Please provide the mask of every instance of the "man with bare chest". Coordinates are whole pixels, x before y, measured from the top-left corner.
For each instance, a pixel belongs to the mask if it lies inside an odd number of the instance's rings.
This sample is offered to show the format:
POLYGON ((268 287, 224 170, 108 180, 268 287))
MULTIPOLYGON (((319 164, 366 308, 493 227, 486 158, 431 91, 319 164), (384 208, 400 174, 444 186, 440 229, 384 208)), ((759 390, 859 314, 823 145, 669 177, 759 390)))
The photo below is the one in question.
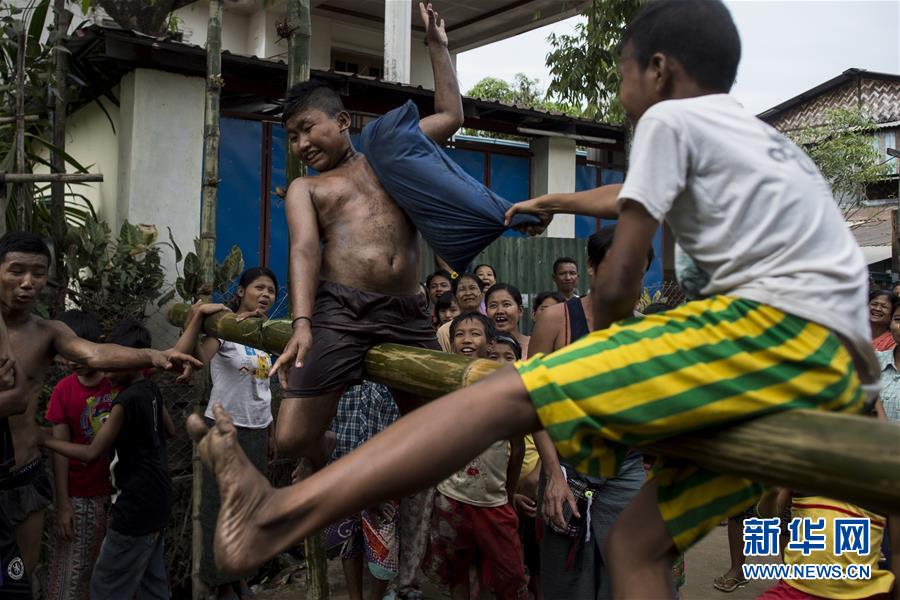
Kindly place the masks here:
MULTIPOLYGON (((344 389, 362 378, 365 352, 376 343, 389 342, 438 349, 425 298, 418 288, 419 252, 416 227, 380 184, 366 157, 354 150, 349 137, 350 118, 336 92, 321 84, 306 82, 291 88, 285 103, 283 118, 291 151, 320 175, 295 179, 287 193, 286 212, 290 235, 290 290, 293 314, 293 335, 271 371, 279 373, 285 393, 276 424, 276 439, 280 454, 307 458, 320 467, 331 454, 331 445, 325 436, 344 389)), ((432 7, 420 5, 435 81, 435 113, 420 120, 421 132, 440 143, 459 128, 463 121, 461 97, 449 53, 444 25, 432 7)), ((403 413, 415 408, 415 401, 395 391, 394 397, 403 413)))
POLYGON ((100 370, 138 369, 147 368, 172 369, 184 362, 202 366, 195 358, 170 350, 165 351, 126 348, 113 344, 95 344, 77 337, 72 330, 59 321, 43 319, 32 313, 36 301, 47 282, 50 252, 44 241, 31 233, 13 232, 0 237, 0 311, 7 327, 11 348, 17 371, 24 381, 16 381, 28 403, 23 413, 10 416, 8 420, 15 460, 5 469, 0 469, 0 511, 16 530, 16 537, 21 550, 25 574, 31 573, 38 559, 45 507, 50 504, 52 497, 51 485, 38 450, 38 432, 35 417, 38 399, 47 369, 57 353, 74 362, 100 370))

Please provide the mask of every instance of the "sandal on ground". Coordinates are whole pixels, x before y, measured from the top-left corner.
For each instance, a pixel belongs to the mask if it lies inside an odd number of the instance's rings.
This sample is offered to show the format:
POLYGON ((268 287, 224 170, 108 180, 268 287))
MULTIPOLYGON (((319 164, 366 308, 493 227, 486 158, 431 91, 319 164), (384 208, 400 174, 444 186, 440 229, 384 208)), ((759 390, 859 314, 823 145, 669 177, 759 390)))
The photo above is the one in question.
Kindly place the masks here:
POLYGON ((735 590, 748 584, 750 580, 730 577, 719 576, 714 581, 713 585, 717 590, 728 593, 735 591, 735 590))

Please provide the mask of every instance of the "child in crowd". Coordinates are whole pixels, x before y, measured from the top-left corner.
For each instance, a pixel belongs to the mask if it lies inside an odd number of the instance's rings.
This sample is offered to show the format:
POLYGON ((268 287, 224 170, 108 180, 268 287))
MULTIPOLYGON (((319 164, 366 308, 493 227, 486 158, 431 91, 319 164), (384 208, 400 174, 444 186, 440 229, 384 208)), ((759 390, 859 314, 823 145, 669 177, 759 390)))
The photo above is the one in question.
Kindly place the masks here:
MULTIPOLYGON (((341 559, 348 593, 351 600, 362 600, 366 597, 376 600, 381 600, 384 596, 389 582, 397 577, 399 569, 400 539, 398 534, 400 502, 389 500, 372 509, 367 509, 329 526, 325 531, 325 543, 329 553, 337 551, 341 559), (368 594, 364 594, 363 577, 364 563, 372 575, 373 583, 368 594)), ((364 380, 359 384, 349 387, 342 396, 332 426, 336 439, 336 445, 332 457, 334 461, 347 454, 384 429, 399 417, 399 412, 387 387, 364 380)))
MULTIPOLYGON (((801 408, 859 414, 879 375, 868 334, 865 259, 842 218, 826 181, 799 147, 746 110, 728 94, 736 76, 741 51, 737 29, 724 3, 713 0, 648 2, 625 31, 619 59, 620 100, 635 129, 625 184, 570 194, 554 194, 514 205, 507 214, 532 211, 546 224, 555 212, 574 212, 607 218, 618 216, 615 239, 592 284, 594 332, 551 355, 537 355, 411 412, 364 446, 296 486, 273 490, 242 456, 226 412, 218 408, 215 430, 202 442, 200 452, 216 473, 224 501, 220 515, 217 556, 233 568, 261 561, 344 515, 400 493, 433 485, 498 441, 545 428, 562 458, 586 474, 614 477, 631 447, 801 408), (694 300, 675 309, 640 319, 631 318, 640 294, 647 253, 662 221, 666 221, 680 246, 675 269, 694 300)), ((659 458, 653 475, 611 526, 604 549, 616 598, 661 598, 673 596, 672 565, 676 557, 724 520, 757 502, 763 486, 738 476, 713 472, 683 461, 659 458)), ((198 440, 207 429, 200 418, 190 419, 190 430, 198 440)))
POLYGON ((450 322, 456 317, 460 315, 461 311, 455 294, 451 292, 445 292, 439 296, 434 306, 434 319, 438 327, 450 322))
MULTIPOLYGON (((544 596, 541 584, 540 549, 537 534, 537 502, 540 473, 540 456, 532 435, 528 434, 524 438, 524 446, 523 459, 516 493, 514 497, 514 506, 519 518, 519 535, 522 545, 529 590, 536 600, 542 600, 544 596)), ((492 340, 488 352, 488 359, 505 364, 512 364, 522 359, 522 350, 517 340, 509 334, 497 333, 492 340)))
MULTIPOLYGON (((496 442, 462 469, 438 485, 432 516, 431 540, 422 569, 449 587, 454 600, 468 600, 470 596, 470 566, 477 565, 483 581, 501 599, 527 598, 526 581, 522 560, 522 550, 517 532, 518 520, 512 504, 522 463, 522 439, 496 442)), ((454 353, 473 358, 487 358, 491 339, 496 335, 492 323, 479 312, 468 312, 452 320, 450 332, 454 353)))
MULTIPOLYGON (((86 463, 54 453, 53 462, 57 524, 56 538, 51 548, 48 571, 47 594, 50 600, 88 600, 90 596, 90 580, 106 531, 110 492, 108 455, 101 455, 94 463, 86 463)), ((45 417, 52 424, 53 438, 62 441, 89 446, 107 418, 119 389, 102 372, 82 364, 57 357, 72 373, 59 381, 52 392, 45 417)), ((101 338, 101 324, 94 314, 78 310, 68 310, 57 318, 81 338, 96 343, 101 338)))
MULTIPOLYGON (((166 438, 174 435, 174 426, 164 406, 160 390, 154 382, 144 378, 140 369, 109 373, 110 381, 122 388, 114 400, 108 418, 89 445, 67 442, 51 437, 42 429, 41 445, 77 461, 92 463, 107 456, 112 449, 112 482, 117 491, 112 504, 110 523, 91 577, 91 600, 120 600, 133 597, 137 593, 140 598, 169 599, 169 588, 164 555, 165 530, 170 517, 172 504, 172 486, 167 464, 166 438)), ((131 348, 151 348, 151 337, 146 328, 136 321, 124 320, 106 338, 107 342, 131 348)))

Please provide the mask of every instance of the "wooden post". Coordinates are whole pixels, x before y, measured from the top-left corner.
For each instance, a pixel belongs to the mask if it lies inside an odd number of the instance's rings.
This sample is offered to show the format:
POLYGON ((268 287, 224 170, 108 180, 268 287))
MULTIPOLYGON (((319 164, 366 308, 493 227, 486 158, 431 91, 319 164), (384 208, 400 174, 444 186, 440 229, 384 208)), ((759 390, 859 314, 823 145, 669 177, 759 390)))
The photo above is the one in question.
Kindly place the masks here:
MULTIPOLYGON (((289 89, 297 83, 309 80, 310 68, 310 51, 311 25, 309 0, 288 0, 287 5, 288 47, 288 72, 287 85, 289 89)), ((321 533, 304 539, 304 552, 307 565, 306 576, 306 598, 313 600, 326 600, 330 594, 327 569, 327 560, 323 538, 321 533)), ((286 149, 286 190, 295 178, 305 176, 307 172, 298 157, 294 155, 288 145, 286 149)))
MULTIPOLYGON (((201 212, 201 226, 199 252, 201 286, 200 291, 201 297, 208 301, 213 293, 215 274, 216 209, 219 180, 220 98, 223 81, 221 69, 222 0, 210 0, 207 36, 207 65, 203 145, 203 170, 201 212)), ((200 576, 200 567, 204 552, 212 552, 212 548, 204 548, 200 511, 202 500, 203 470, 196 444, 193 444, 192 533, 192 596, 194 600, 200 600, 205 597, 207 590, 200 576)), ((204 376, 194 410, 196 414, 202 415, 208 402, 210 383, 208 376, 204 376)))
MULTIPOLYGON (((766 484, 787 487, 838 499, 891 513, 900 505, 900 424, 881 421, 872 418, 808 410, 795 410, 770 415, 724 428, 702 430, 656 442, 641 448, 664 456, 683 459, 715 472, 734 474, 766 484)), ((384 343, 371 349, 366 356, 366 378, 425 397, 440 396, 475 382, 500 368, 499 364, 484 360, 472 360, 456 355, 384 343)), ((262 324, 258 319, 236 323, 234 314, 220 313, 205 319, 204 330, 207 334, 274 352, 283 348, 291 333, 290 323, 281 319, 262 324)), ((189 306, 177 304, 169 310, 169 320, 175 325, 183 324, 189 306)))
MULTIPOLYGON (((20 174, 25 174, 25 117, 24 102, 25 98, 24 81, 24 65, 26 50, 26 33, 24 27, 20 33, 17 46, 16 87, 16 120, 15 143, 15 171, 20 174)), ((27 229, 27 213, 26 209, 27 199, 27 185, 21 184, 15 187, 16 211, 16 229, 21 231, 27 229)), ((0 218, 5 219, 5 215, 0 215, 0 218)))
MULTIPOLYGON (((61 151, 51 150, 51 167, 54 174, 65 174, 65 161, 63 156, 66 140, 65 129, 67 106, 68 51, 63 47, 72 15, 65 7, 66 0, 54 0, 54 70, 53 146, 61 151)), ((68 274, 65 261, 67 226, 65 218, 65 183, 60 180, 51 183, 51 233, 54 245, 54 262, 56 280, 58 285, 53 308, 55 314, 64 308, 68 287, 68 274)))

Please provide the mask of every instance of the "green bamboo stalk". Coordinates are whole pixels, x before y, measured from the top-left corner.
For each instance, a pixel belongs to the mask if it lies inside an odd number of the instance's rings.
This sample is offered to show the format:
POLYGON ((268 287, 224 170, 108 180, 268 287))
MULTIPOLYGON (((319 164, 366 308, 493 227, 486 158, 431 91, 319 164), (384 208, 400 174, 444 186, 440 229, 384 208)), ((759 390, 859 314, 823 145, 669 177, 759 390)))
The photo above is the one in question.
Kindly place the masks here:
MULTIPOLYGON (((64 44, 73 14, 65 8, 65 0, 54 0, 54 74, 53 81, 54 101, 52 135, 54 148, 60 149, 51 151, 51 166, 54 174, 65 174, 65 162, 63 154, 66 145, 67 77, 69 64, 67 51, 64 44)), ((58 286, 53 305, 54 314, 64 309, 68 286, 68 273, 65 260, 67 249, 66 245, 67 227, 65 216, 65 183, 61 180, 51 183, 51 230, 55 251, 54 263, 55 275, 58 286)))
MULTIPOLYGON (((781 486, 843 500, 889 513, 896 512, 900 500, 900 424, 881 421, 872 418, 808 410, 795 410, 771 415, 723 428, 703 430, 649 444, 647 450, 665 457, 683 459, 712 471, 736 475, 769 485, 781 486)), ((425 397, 438 397, 475 382, 499 368, 499 364, 483 360, 471 360, 461 356, 383 343, 370 349, 366 358, 366 378, 425 397)), ((233 314, 221 313, 207 319, 203 326, 207 334, 277 352, 290 338, 290 322, 270 321, 263 325, 258 320, 236 323, 233 314)), ((175 305, 169 312, 169 321, 180 326, 187 315, 188 305, 175 305)))
MULTIPOLYGON (((310 68, 310 52, 311 24, 309 0, 288 0, 287 5, 288 47, 288 72, 287 83, 288 89, 297 83, 309 80, 310 68)), ((304 551, 307 565, 306 576, 306 597, 312 600, 327 600, 330 595, 327 570, 327 560, 323 538, 321 534, 304 539, 304 551)), ((305 176, 307 171, 297 156, 292 154, 289 145, 286 149, 286 190, 295 178, 305 176)))
MULTIPOLYGON (((210 0, 207 36, 207 65, 203 145, 203 172, 201 206, 201 225, 199 251, 200 271, 200 296, 208 301, 213 293, 215 274, 216 209, 219 180, 220 99, 223 82, 221 70, 222 0, 210 0)), ((195 442, 192 455, 193 476, 192 501, 192 596, 194 600, 200 600, 205 597, 207 589, 199 574, 204 551, 211 552, 212 548, 204 549, 200 510, 202 502, 202 487, 203 470, 195 442)), ((194 413, 203 415, 211 388, 208 375, 202 381, 200 394, 194 406, 194 413)))

